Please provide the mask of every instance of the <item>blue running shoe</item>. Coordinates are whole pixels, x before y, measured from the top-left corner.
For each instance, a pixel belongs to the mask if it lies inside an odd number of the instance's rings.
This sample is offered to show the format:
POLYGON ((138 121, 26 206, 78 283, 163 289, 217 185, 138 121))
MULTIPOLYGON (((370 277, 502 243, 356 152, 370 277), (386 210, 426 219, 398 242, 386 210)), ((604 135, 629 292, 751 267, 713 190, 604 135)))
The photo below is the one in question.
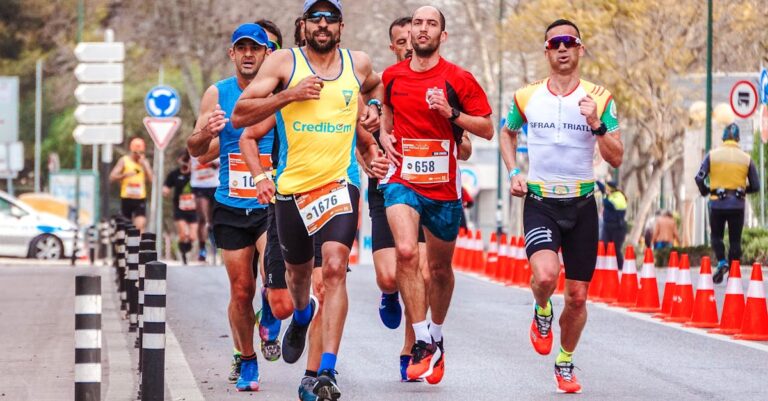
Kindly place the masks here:
POLYGON ((407 374, 407 368, 410 363, 411 359, 411 355, 400 355, 400 368, 401 382, 423 382, 423 379, 419 378, 413 379, 408 379, 407 374))
POLYGON ((236 389, 239 391, 259 391, 259 374, 257 361, 255 358, 250 360, 242 360, 241 365, 240 377, 238 379, 236 383, 236 389))
POLYGON ((313 392, 314 387, 317 382, 317 378, 309 376, 304 376, 301 380, 299 387, 298 386, 299 401, 317 401, 317 396, 313 392))
POLYGON ((334 370, 330 369, 326 369, 319 374, 312 392, 317 396, 318 401, 337 401, 341 396, 341 392, 337 385, 335 376, 338 373, 334 370))
POLYGON ((263 342, 273 342, 277 340, 281 329, 281 321, 276 318, 273 314, 267 298, 267 289, 262 287, 261 294, 262 306, 259 325, 259 333, 260 337, 263 342))
POLYGON ((207 258, 207 252, 205 248, 203 248, 199 250, 198 259, 199 262, 205 262, 207 258))
POLYGON ((386 327, 390 329, 396 329, 400 326, 402 318, 402 308, 399 301, 398 291, 392 294, 386 294, 382 293, 380 306, 379 307, 379 312, 381 320, 386 327))

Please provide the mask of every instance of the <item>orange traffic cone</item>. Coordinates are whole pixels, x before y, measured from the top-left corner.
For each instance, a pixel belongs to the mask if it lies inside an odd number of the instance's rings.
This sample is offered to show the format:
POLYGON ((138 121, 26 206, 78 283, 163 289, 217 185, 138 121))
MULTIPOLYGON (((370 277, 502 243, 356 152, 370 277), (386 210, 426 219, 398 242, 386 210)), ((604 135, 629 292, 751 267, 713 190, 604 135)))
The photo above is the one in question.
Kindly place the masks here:
POLYGON ((490 279, 494 280, 497 273, 498 267, 498 252, 499 246, 496 232, 492 232, 491 234, 488 253, 487 252, 487 257, 484 262, 484 275, 490 279))
POLYGON ((563 258, 562 253, 562 248, 559 248, 558 254, 560 265, 558 280, 556 289, 554 293, 560 294, 564 293, 565 285, 565 270, 563 258))
POLYGON ((451 263, 453 267, 458 270, 461 270, 461 267, 459 263, 461 252, 463 245, 465 229, 460 227, 458 238, 457 236, 456 244, 454 252, 451 263))
POLYGON ((508 252, 507 261, 507 265, 505 269, 504 283, 506 286, 510 286, 514 285, 514 281, 516 268, 517 264, 517 256, 519 251, 518 246, 518 242, 517 237, 511 235, 509 238, 508 252))
POLYGON ((658 312, 660 309, 659 297, 656 277, 655 276, 655 270, 653 253, 651 249, 647 247, 645 251, 644 263, 640 275, 640 282, 636 306, 630 310, 640 312, 658 312))
POLYGON ((498 267, 494 276, 494 280, 503 284, 507 266, 507 262, 506 261, 508 253, 508 242, 506 234, 502 233, 498 245, 498 267))
POLYGON ((615 245, 613 242, 609 242, 607 248, 605 262, 602 279, 602 284, 600 288, 600 294, 596 301, 610 304, 616 302, 618 298, 618 290, 619 282, 617 261, 615 249, 615 245))
POLYGON ((711 267, 711 262, 710 258, 706 256, 702 258, 698 284, 694 304, 693 314, 691 321, 684 324, 686 326, 704 328, 713 328, 718 326, 718 321, 717 308, 715 298, 711 267))
POLYGON ((618 294, 617 305, 623 307, 632 307, 636 305, 638 296, 638 280, 636 266, 636 259, 634 249, 631 245, 626 247, 625 258, 620 281, 619 296, 618 294))
POLYGON ((596 264, 593 276, 589 286, 588 293, 588 299, 593 300, 599 297, 602 283, 602 278, 605 261, 605 245, 603 241, 598 241, 598 250, 596 264))
POLYGON ((525 242, 524 237, 518 237, 518 246, 515 263, 515 269, 514 274, 513 285, 523 287, 525 287, 526 266, 527 262, 527 258, 525 255, 525 242))
POLYGON ((478 274, 482 274, 482 270, 484 266, 483 262, 484 258, 484 243, 482 239, 482 232, 478 229, 476 232, 473 251, 473 255, 470 270, 478 274))
POLYGON ((664 292, 662 301, 661 312, 652 317, 663 318, 667 317, 671 314, 672 302, 674 296, 678 270, 679 266, 678 253, 675 251, 671 251, 666 271, 664 292))
POLYGON ((726 334, 735 334, 741 331, 745 307, 745 301, 741 279, 740 262, 736 260, 731 263, 726 290, 721 319, 719 327, 710 331, 711 333, 726 334))
POLYGON ((764 341, 768 340, 768 309, 766 304, 766 300, 762 272, 762 266, 758 263, 754 263, 751 278, 748 288, 747 297, 741 332, 734 336, 738 339, 764 341))
POLYGON ((689 259, 687 254, 682 254, 680 264, 670 316, 664 319, 671 322, 683 323, 691 320, 693 309, 693 289, 691 281, 689 259))
POLYGON ((355 265, 359 263, 359 244, 356 238, 355 238, 351 249, 349 257, 348 262, 351 265, 355 265))

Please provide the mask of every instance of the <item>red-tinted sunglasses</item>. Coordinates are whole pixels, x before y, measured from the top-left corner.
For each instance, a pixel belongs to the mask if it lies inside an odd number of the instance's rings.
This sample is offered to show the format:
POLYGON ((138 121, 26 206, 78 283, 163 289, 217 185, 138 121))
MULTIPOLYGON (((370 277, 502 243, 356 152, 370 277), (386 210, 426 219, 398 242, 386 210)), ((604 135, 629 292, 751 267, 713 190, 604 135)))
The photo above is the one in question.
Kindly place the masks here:
POLYGON ((580 38, 574 36, 568 35, 558 35, 560 36, 555 36, 545 41, 545 50, 554 50, 558 49, 562 43, 568 49, 580 46, 582 45, 580 38))

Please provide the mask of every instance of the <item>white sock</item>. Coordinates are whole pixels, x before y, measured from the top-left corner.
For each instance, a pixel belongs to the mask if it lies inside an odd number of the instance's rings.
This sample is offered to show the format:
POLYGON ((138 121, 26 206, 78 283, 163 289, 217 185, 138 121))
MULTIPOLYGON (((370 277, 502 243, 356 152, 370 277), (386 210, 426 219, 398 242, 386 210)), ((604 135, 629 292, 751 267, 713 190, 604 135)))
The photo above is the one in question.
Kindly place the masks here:
POLYGON ((414 330, 416 341, 423 341, 429 345, 432 341, 430 334, 429 323, 425 320, 417 323, 412 324, 414 330))
POLYGON ((429 326, 429 332, 432 338, 436 342, 441 341, 443 337, 442 332, 442 326, 443 325, 432 322, 429 326))

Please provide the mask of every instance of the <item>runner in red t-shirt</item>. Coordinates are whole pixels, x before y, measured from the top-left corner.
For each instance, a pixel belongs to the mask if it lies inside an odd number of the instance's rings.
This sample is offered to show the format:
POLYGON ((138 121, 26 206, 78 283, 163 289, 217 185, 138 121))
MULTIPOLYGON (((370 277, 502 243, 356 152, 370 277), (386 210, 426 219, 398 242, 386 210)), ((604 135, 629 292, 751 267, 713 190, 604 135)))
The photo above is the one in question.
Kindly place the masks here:
POLYGON ((463 131, 488 139, 492 139, 494 133, 490 117, 491 109, 485 93, 470 73, 440 57, 439 47, 446 39, 445 18, 439 10, 429 5, 416 10, 412 16, 411 40, 414 51, 412 58, 394 65, 384 71, 383 80, 386 91, 382 117, 381 143, 394 165, 385 179, 381 180, 388 220, 394 237, 397 256, 397 279, 408 316, 413 323, 416 339, 407 373, 409 379, 424 378, 432 385, 442 380, 444 369, 442 327, 453 292, 454 280, 451 263, 462 211, 460 175, 456 158, 463 131), (425 230, 427 252, 431 276, 430 304, 432 323, 426 321, 427 300, 424 282, 418 263, 418 233, 420 220, 425 230))

